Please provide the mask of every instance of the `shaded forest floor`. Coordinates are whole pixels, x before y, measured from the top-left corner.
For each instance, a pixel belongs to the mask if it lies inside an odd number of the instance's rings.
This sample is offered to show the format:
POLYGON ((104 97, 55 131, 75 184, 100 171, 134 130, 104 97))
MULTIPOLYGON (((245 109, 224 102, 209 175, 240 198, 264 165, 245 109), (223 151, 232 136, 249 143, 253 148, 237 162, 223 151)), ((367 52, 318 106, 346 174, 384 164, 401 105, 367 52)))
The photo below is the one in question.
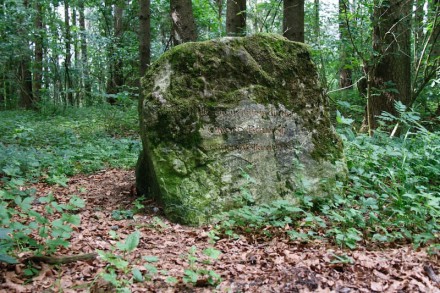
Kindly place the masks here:
MULTIPOLYGON (((209 227, 194 228, 173 224, 161 217, 161 210, 152 203, 147 203, 143 213, 130 216, 123 212, 131 209, 135 200, 133 171, 111 169, 90 175, 78 175, 70 178, 66 187, 36 184, 37 196, 46 196, 50 191, 59 202, 67 202, 74 193, 86 201, 86 207, 80 211, 81 224, 72 235, 70 247, 58 250, 57 255, 71 255, 92 253, 97 250, 110 251, 117 241, 108 231, 114 231, 122 240, 135 230, 141 231, 141 237, 137 250, 122 256, 134 268, 146 273, 144 256, 154 256, 158 259, 152 264, 159 272, 151 274, 151 280, 129 284, 131 292, 407 292, 439 292, 440 255, 427 255, 425 249, 413 250, 411 246, 405 246, 371 250, 360 248, 356 250, 343 250, 325 243, 302 244, 278 238, 268 242, 261 242, 244 238, 234 239, 222 239, 210 244, 209 227), (198 247, 195 253, 196 265, 208 271, 215 271, 223 279, 217 287, 209 286, 201 279, 195 284, 183 283, 184 269, 188 268, 190 259, 188 254, 192 246, 198 247), (201 252, 211 246, 222 252, 218 259, 208 263, 201 252), (166 282, 168 277, 173 277, 174 282, 166 282), (116 221, 115 211, 121 219, 116 221)), ((116 290, 98 276, 108 264, 99 257, 89 261, 79 261, 62 265, 34 264, 39 272, 32 278, 24 277, 25 265, 0 265, 0 292, 111 292, 116 290)), ((24 253, 19 256, 23 259, 29 256, 24 253)), ((126 277, 120 273, 119 277, 126 277)))

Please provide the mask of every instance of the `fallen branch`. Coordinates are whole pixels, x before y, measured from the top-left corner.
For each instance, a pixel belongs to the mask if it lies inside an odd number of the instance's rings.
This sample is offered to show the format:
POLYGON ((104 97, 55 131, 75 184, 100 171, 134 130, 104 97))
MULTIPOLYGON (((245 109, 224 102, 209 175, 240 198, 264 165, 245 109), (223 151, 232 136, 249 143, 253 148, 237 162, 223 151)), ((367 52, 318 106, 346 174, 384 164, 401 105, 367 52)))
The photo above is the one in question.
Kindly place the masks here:
POLYGON ((85 254, 69 256, 53 257, 55 256, 32 256, 28 258, 26 258, 23 262, 45 263, 55 265, 65 264, 74 262, 79 261, 85 261, 92 260, 96 259, 97 255, 97 253, 88 253, 90 254, 85 254))
POLYGON ((436 275, 434 271, 430 265, 424 265, 424 267, 423 267, 426 273, 433 282, 440 284, 440 278, 436 275))

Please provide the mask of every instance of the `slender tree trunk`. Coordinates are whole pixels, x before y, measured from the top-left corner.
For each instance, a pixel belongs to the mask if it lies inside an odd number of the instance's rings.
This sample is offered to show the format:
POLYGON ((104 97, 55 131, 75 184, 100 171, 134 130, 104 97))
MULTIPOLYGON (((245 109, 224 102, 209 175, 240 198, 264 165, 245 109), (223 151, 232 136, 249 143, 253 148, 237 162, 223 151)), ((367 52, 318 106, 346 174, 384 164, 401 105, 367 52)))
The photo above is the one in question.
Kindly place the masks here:
POLYGON ((423 42, 424 34, 423 30, 424 24, 424 8, 425 0, 414 0, 414 15, 413 27, 414 55, 414 63, 413 61, 414 66, 417 66, 420 57, 421 49, 423 46, 423 42))
MULTIPOLYGON (((81 98, 80 95, 81 91, 81 87, 80 78, 77 73, 79 68, 80 58, 79 44, 78 37, 78 31, 76 30, 73 35, 72 38, 74 55, 74 64, 73 62, 76 75, 71 76, 72 82, 72 86, 74 89, 75 95, 74 100, 77 106, 80 106, 81 102, 81 98)), ((72 7, 72 20, 71 22, 73 27, 77 27, 77 11, 76 7, 72 7)))
POLYGON ((123 72, 123 62, 120 50, 122 46, 122 36, 124 31, 123 24, 123 19, 124 7, 120 5, 115 5, 114 20, 115 42, 116 48, 114 80, 113 84, 114 84, 115 88, 119 91, 120 87, 122 87, 124 83, 123 72))
POLYGON ((91 85, 89 75, 88 54, 88 50, 86 34, 85 19, 85 15, 84 0, 80 0, 78 3, 79 15, 79 23, 81 34, 81 78, 84 89, 83 98, 86 99, 91 93, 91 85))
POLYGON ((151 40, 150 27, 150 0, 140 0, 140 12, 139 16, 140 22, 139 34, 140 46, 139 50, 140 58, 140 77, 144 76, 147 70, 150 63, 150 44, 151 40))
MULTIPOLYGON (((22 49, 24 49, 24 53, 22 54, 19 66, 20 86, 20 100, 21 106, 27 109, 31 109, 35 107, 34 99, 32 91, 32 84, 31 61, 31 54, 27 40, 25 43, 26 47, 22 49)), ((27 32, 23 29, 20 33, 25 40, 29 37, 27 32)), ((29 9, 29 0, 24 0, 23 5, 25 9, 29 9)))
POLYGON ((410 45, 411 31, 411 14, 412 0, 391 0, 376 3, 373 18, 373 22, 375 25, 373 29, 373 50, 378 53, 379 59, 375 63, 371 71, 370 88, 375 89, 369 96, 366 114, 367 118, 363 120, 368 122, 370 131, 378 127, 377 116, 384 111, 397 115, 394 106, 395 101, 400 101, 406 105, 410 103, 411 99, 411 49, 410 45))
MULTIPOLYGON (((105 37, 109 40, 106 47, 107 51, 107 78, 103 84, 107 94, 112 94, 116 93, 113 85, 114 79, 115 63, 114 58, 115 60, 115 49, 114 40, 110 41, 111 38, 114 37, 114 24, 113 19, 114 21, 113 13, 114 9, 112 4, 110 4, 110 1, 105 1, 105 6, 103 9, 103 20, 105 27, 105 37)), ((115 103, 115 98, 107 98, 107 102, 111 104, 115 103)))
POLYGON ((31 109, 35 108, 34 100, 32 92, 32 81, 31 64, 31 60, 30 56, 22 56, 19 69, 20 71, 20 79, 21 83, 20 94, 21 106, 27 109, 31 109))
POLYGON ((347 13, 349 13, 349 4, 348 0, 339 0, 339 25, 340 45, 339 49, 340 55, 339 83, 340 88, 347 89, 352 89, 352 71, 350 67, 350 55, 351 49, 349 45, 349 34, 347 24, 347 13))
POLYGON ((64 64, 65 70, 65 82, 66 102, 70 105, 74 105, 74 100, 72 88, 72 82, 70 70, 71 68, 71 40, 70 25, 69 4, 69 0, 64 0, 65 32, 65 60, 64 64))
POLYGON ((292 41, 304 42, 304 0, 284 0, 283 17, 283 35, 288 39, 292 41))
POLYGON ((226 32, 228 36, 242 36, 246 35, 246 0, 227 0, 226 26, 226 32))
MULTIPOLYGON (((80 59, 80 52, 79 50, 77 33, 75 33, 73 37, 74 58, 74 64, 77 65, 80 59)), ((72 7, 72 25, 73 27, 77 27, 77 9, 74 7, 72 7)))
MULTIPOLYGON (((0 79, 0 111, 3 107, 6 107, 6 92, 7 87, 6 68, 6 64, 5 64, 0 67, 1 76, 0 79)), ((4 0, 0 0, 0 19, 3 19, 5 14, 4 11, 4 0)), ((5 35, 4 32, 0 32, 0 42, 4 43, 5 39, 5 35)))
POLYGON ((224 0, 215 0, 215 2, 218 8, 217 11, 217 15, 218 31, 218 35, 221 36, 222 36, 222 19, 224 4, 224 0))
MULTIPOLYGON (((108 80, 107 89, 107 94, 114 95, 118 93, 124 82, 123 77, 123 63, 122 58, 120 55, 121 42, 121 38, 123 33, 123 13, 124 9, 119 3, 114 6, 113 20, 114 32, 114 39, 112 44, 110 44, 111 48, 110 61, 110 74, 111 78, 108 80)), ((107 101, 111 104, 115 104, 117 99, 113 96, 108 96, 107 101)))
POLYGON ((33 78, 34 82, 33 85, 33 89, 34 103, 38 103, 41 98, 42 79, 43 67, 43 10, 42 5, 40 1, 35 1, 34 5, 35 13, 34 23, 35 31, 35 56, 33 72, 33 78))
POLYGON ((438 67, 440 64, 440 9, 440 0, 433 0, 433 1, 429 8, 431 17, 430 17, 433 27, 433 32, 431 40, 432 49, 431 50, 431 60, 435 60, 433 62, 434 67, 438 67))
POLYGON ((173 45, 177 45, 183 43, 197 40, 197 33, 195 21, 193 13, 192 4, 191 0, 170 0, 171 15, 172 27, 172 39, 173 45))
POLYGON ((324 87, 328 87, 326 76, 326 66, 321 48, 322 48, 321 43, 320 22, 320 1, 318 0, 314 0, 314 23, 313 27, 315 39, 316 44, 319 51, 319 58, 320 62, 319 67, 318 65, 320 75, 320 79, 324 87))

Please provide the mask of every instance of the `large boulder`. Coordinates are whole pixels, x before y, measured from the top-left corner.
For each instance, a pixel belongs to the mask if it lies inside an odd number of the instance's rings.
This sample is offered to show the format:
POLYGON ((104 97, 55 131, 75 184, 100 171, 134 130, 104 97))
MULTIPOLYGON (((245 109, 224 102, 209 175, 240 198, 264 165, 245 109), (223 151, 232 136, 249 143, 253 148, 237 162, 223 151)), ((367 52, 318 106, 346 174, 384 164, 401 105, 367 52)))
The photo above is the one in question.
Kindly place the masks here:
POLYGON ((187 43, 171 49, 152 65, 142 81, 142 95, 139 106, 139 110, 143 151, 140 156, 137 168, 137 187, 140 192, 163 203, 165 213, 171 219, 182 223, 195 225, 209 222, 213 215, 219 212, 249 204, 263 203, 283 198, 293 201, 299 193, 315 196, 325 196, 339 178, 345 176, 341 141, 336 134, 331 124, 327 107, 327 98, 319 82, 317 72, 306 46, 273 34, 259 34, 241 38, 226 38, 196 43, 187 43))

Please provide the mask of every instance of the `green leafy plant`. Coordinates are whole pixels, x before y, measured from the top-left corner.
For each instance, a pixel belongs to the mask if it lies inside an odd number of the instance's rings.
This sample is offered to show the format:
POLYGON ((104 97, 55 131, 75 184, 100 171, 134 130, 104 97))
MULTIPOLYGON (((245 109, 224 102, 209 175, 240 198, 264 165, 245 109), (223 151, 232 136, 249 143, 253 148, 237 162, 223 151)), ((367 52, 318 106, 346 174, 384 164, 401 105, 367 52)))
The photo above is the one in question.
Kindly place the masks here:
MULTIPOLYGON (((26 188, 27 183, 43 180, 50 184, 67 185, 68 177, 81 172, 86 173, 98 170, 106 166, 121 167, 132 167, 136 161, 140 145, 138 139, 130 138, 136 131, 137 127, 133 127, 131 133, 108 133, 105 128, 105 115, 97 108, 85 108, 81 109, 39 113, 18 111, 1 111, 0 124, 0 226, 9 233, 3 233, 0 238, 0 262, 12 262, 15 255, 24 250, 29 250, 37 254, 51 254, 60 246, 68 247, 73 226, 79 225, 80 219, 76 212, 84 206, 84 201, 75 196, 71 197, 68 203, 60 203, 50 194, 44 197, 36 197, 33 190, 26 188)), ((132 107, 127 107, 115 109, 121 117, 135 117, 132 107)))
MULTIPOLYGON (((415 247, 422 245, 429 245, 436 241, 440 232, 440 156, 440 132, 429 132, 419 121, 418 114, 397 103, 398 118, 389 114, 382 115, 387 122, 382 129, 378 129, 373 137, 362 135, 356 135, 349 129, 342 129, 345 146, 345 151, 349 175, 347 183, 338 182, 339 191, 325 198, 311 197, 301 191, 297 193, 296 203, 280 200, 261 205, 248 206, 226 212, 217 217, 215 231, 219 236, 236 237, 241 234, 265 238, 286 233, 292 240, 303 241, 325 237, 339 246, 354 249, 361 242, 370 241, 378 244, 393 242, 413 243, 415 247), (398 124, 402 127, 401 136, 390 136, 389 124, 394 126, 398 124)), ((352 121, 339 116, 341 123, 350 125, 352 121)))
POLYGON ((51 193, 44 197, 36 198, 33 190, 20 190, 19 187, 24 182, 14 181, 7 183, 4 189, 0 191, 0 224, 3 227, 0 234, 0 253, 1 257, 0 261, 11 263, 17 261, 9 255, 18 249, 23 250, 30 250, 37 254, 51 254, 60 246, 67 247, 69 244, 69 240, 73 231, 72 226, 78 226, 80 223, 80 217, 74 213, 84 207, 85 201, 75 196, 71 197, 68 203, 58 203, 51 193), (44 212, 50 215, 60 215, 51 221, 33 207, 37 203, 44 206, 44 212), (39 238, 32 236, 35 231, 39 238))
MULTIPOLYGON (((197 286, 203 286, 207 285, 214 286, 221 282, 221 277, 214 271, 206 268, 200 265, 200 261, 197 255, 197 247, 192 246, 189 250, 186 256, 188 263, 188 268, 184 270, 183 281, 186 283, 190 283, 197 286)), ((203 255, 209 258, 201 262, 205 265, 209 265, 212 260, 218 259, 221 254, 221 252, 211 247, 203 250, 203 255)))
POLYGON ((136 231, 127 236, 127 238, 123 241, 117 242, 115 246, 111 247, 109 252, 98 250, 98 254, 103 261, 107 262, 105 269, 100 275, 103 279, 111 284, 116 288, 118 292, 131 292, 129 286, 135 281, 143 280, 143 275, 139 270, 132 268, 129 261, 126 259, 128 254, 134 251, 138 246, 140 239, 140 231, 136 231), (122 276, 118 276, 118 272, 122 272, 122 276))
POLYGON ((129 219, 133 219, 134 214, 132 210, 113 210, 111 214, 112 219, 117 220, 129 219))
POLYGON ((350 257, 344 254, 345 255, 341 255, 333 254, 333 259, 331 261, 332 264, 354 264, 354 262, 353 258, 350 257))

